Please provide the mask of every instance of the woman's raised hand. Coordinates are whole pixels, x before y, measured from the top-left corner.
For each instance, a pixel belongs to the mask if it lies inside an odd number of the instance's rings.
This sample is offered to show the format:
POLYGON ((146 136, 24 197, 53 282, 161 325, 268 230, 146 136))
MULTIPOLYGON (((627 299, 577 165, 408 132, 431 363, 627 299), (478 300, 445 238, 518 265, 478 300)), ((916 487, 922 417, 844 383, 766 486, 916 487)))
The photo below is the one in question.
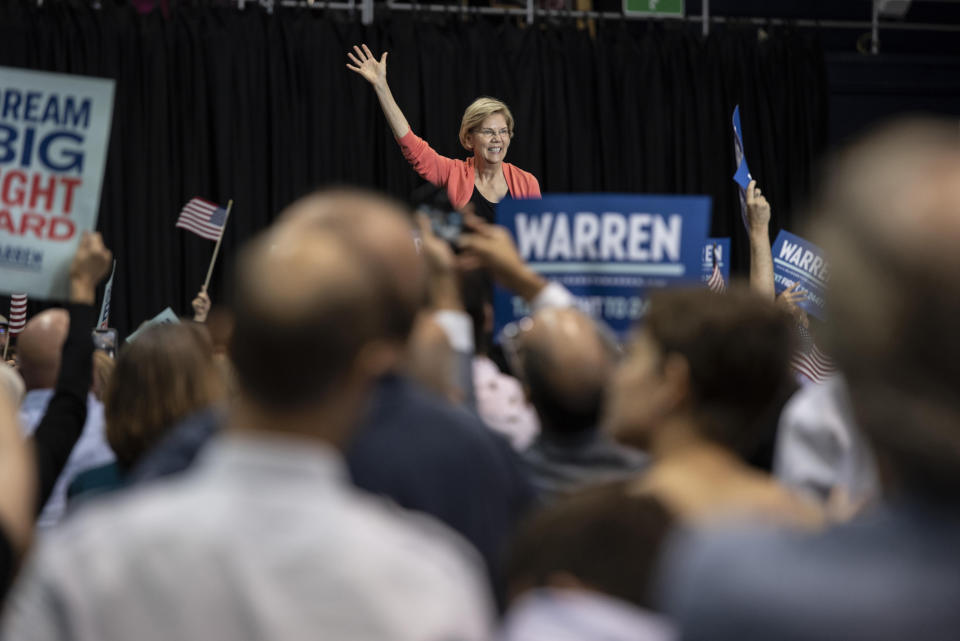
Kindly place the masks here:
POLYGON ((347 68, 365 78, 372 86, 395 137, 400 139, 411 130, 400 108, 394 99, 387 83, 387 52, 383 53, 379 61, 374 56, 367 45, 363 43, 362 48, 353 46, 353 52, 347 52, 351 63, 346 64, 347 68))
POLYGON ((387 64, 386 64, 388 53, 384 52, 379 62, 375 57, 365 43, 361 48, 357 46, 353 46, 353 52, 348 52, 348 57, 353 64, 346 64, 347 68, 361 75, 374 86, 386 84, 387 64))

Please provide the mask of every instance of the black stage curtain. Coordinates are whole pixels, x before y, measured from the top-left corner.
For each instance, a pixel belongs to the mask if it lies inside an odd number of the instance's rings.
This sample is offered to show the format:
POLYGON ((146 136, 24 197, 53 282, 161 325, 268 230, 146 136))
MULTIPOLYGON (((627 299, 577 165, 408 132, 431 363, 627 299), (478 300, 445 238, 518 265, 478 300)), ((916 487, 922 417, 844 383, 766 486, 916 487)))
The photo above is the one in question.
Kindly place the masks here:
POLYGON ((404 199, 420 182, 400 155, 367 83, 344 68, 349 45, 366 41, 374 51, 390 50, 388 79, 413 128, 443 154, 466 157, 456 138, 463 109, 476 95, 496 95, 511 105, 518 127, 508 160, 537 175, 545 192, 708 193, 714 201, 713 234, 734 237, 734 266, 746 265, 747 248, 734 187, 731 115, 734 104, 741 103, 749 165, 774 206, 774 227, 797 228, 797 213, 810 187, 812 166, 826 140, 827 94, 822 52, 816 41, 796 33, 775 31, 760 41, 755 30, 729 31, 701 39, 682 24, 600 22, 595 40, 571 22, 521 28, 503 18, 391 15, 368 27, 319 11, 278 8, 272 16, 259 9, 181 7, 165 18, 159 11, 142 17, 128 7, 95 9, 48 2, 41 8, 6 2, 0 10, 0 65, 109 77, 117 80, 114 118, 98 225, 118 259, 111 321, 124 334, 168 305, 184 315, 203 278, 214 244, 173 227, 181 206, 193 195, 235 204, 211 290, 215 301, 223 297, 236 248, 296 197, 322 185, 346 183, 374 187, 404 199))

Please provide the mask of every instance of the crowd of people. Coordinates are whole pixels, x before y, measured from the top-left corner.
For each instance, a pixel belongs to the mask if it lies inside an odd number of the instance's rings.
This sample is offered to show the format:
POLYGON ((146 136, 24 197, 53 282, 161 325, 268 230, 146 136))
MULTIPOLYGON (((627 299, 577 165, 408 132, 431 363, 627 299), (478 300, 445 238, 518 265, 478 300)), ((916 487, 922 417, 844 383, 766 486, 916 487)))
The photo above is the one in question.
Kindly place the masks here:
POLYGON ((0 638, 13 640, 306 639, 456 641, 827 639, 849 640, 954 639, 960 619, 960 356, 953 330, 960 308, 954 277, 960 270, 960 156, 950 124, 908 121, 886 127, 837 155, 811 211, 812 232, 831 257, 830 320, 816 328, 816 340, 835 358, 839 373, 822 384, 803 380, 790 368, 800 329, 809 332, 794 291, 775 297, 769 239, 770 207, 754 183, 747 192, 751 276, 720 294, 701 287, 653 293, 649 310, 625 344, 577 307, 572 294, 524 265, 509 233, 483 214, 505 196, 540 195, 535 178, 502 162, 514 125, 503 103, 482 99, 468 109, 460 139, 475 158, 447 163, 411 132, 386 85, 386 53, 378 62, 366 47, 351 54, 351 68, 372 82, 405 155, 426 178, 447 188, 466 225, 455 245, 436 236, 425 218, 382 194, 348 189, 320 191, 292 203, 239 254, 229 305, 212 309, 206 290, 193 303, 193 321, 147 327, 114 356, 94 350, 95 296, 112 260, 98 233, 84 235, 70 269, 70 301, 32 317, 15 344, 15 366, 0 367, 0 638), (527 300, 531 315, 493 337, 490 286, 495 282, 527 300))

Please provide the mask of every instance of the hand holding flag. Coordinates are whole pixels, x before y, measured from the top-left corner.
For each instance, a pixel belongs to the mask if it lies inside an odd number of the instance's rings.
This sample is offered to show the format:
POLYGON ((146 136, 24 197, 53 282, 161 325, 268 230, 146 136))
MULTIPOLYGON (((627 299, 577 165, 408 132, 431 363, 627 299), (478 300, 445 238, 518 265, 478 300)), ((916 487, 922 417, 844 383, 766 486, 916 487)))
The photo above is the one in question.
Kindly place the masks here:
MULTIPOLYGON (((91 305, 95 304, 95 288, 106 274, 112 260, 112 253, 104 246, 101 235, 97 232, 84 231, 75 253, 69 270, 70 286, 70 302, 91 305)), ((11 300, 9 327, 9 335, 18 334, 25 328, 26 320, 27 294, 13 294, 11 300)), ((3 360, 6 360, 9 342, 9 336, 3 351, 3 360)))
POLYGON ((184 207, 176 223, 176 227, 188 230, 206 239, 216 241, 216 245, 208 269, 207 275, 201 291, 205 294, 208 288, 212 274, 223 238, 223 234, 232 208, 233 200, 229 201, 226 208, 200 198, 192 198, 184 207))
POLYGON ((194 321, 198 323, 205 323, 211 307, 211 302, 204 286, 193 300, 192 305, 194 312, 194 321))

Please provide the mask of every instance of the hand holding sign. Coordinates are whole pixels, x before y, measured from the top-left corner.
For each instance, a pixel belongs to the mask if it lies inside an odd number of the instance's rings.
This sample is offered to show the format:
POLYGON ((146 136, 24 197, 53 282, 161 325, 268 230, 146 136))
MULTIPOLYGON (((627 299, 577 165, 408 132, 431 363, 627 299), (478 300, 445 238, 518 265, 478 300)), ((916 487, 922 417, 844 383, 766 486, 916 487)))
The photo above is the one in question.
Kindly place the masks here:
POLYGON ((820 248, 800 237, 781 229, 773 246, 773 256, 775 285, 778 292, 790 289, 797 285, 799 290, 803 292, 803 298, 795 300, 795 306, 821 319, 825 320, 825 293, 829 277, 829 266, 820 248))
POLYGON ((745 192, 746 223, 748 228, 751 255, 750 268, 750 282, 753 289, 769 300, 773 300, 775 296, 774 263, 772 258, 769 237, 769 225, 771 217, 771 208, 765 197, 761 193, 756 181, 751 179, 745 192))
POLYGON ((69 271, 70 279, 70 302, 93 305, 95 301, 95 290, 98 283, 105 277, 109 270, 112 262, 112 252, 105 247, 100 232, 84 232, 76 251, 69 271))
POLYGON ((463 252, 460 266, 466 269, 481 267, 489 269, 498 282, 507 289, 530 301, 546 286, 547 281, 528 267, 520 256, 510 232, 502 226, 489 224, 480 217, 469 213, 464 216, 464 226, 472 232, 461 234, 460 245, 463 252))
POLYGON ((776 296, 776 302, 781 305, 791 314, 798 325, 805 328, 809 328, 809 320, 806 312, 799 306, 807 300, 807 291, 800 289, 800 282, 796 282, 776 296))
POLYGON ((780 293, 777 297, 777 302, 792 308, 797 306, 804 301, 807 300, 807 291, 799 290, 800 282, 796 282, 785 290, 780 293))
POLYGON ((748 223, 751 230, 767 230, 771 219, 771 209, 768 202, 761 192, 756 180, 751 180, 746 191, 747 213, 748 223))

